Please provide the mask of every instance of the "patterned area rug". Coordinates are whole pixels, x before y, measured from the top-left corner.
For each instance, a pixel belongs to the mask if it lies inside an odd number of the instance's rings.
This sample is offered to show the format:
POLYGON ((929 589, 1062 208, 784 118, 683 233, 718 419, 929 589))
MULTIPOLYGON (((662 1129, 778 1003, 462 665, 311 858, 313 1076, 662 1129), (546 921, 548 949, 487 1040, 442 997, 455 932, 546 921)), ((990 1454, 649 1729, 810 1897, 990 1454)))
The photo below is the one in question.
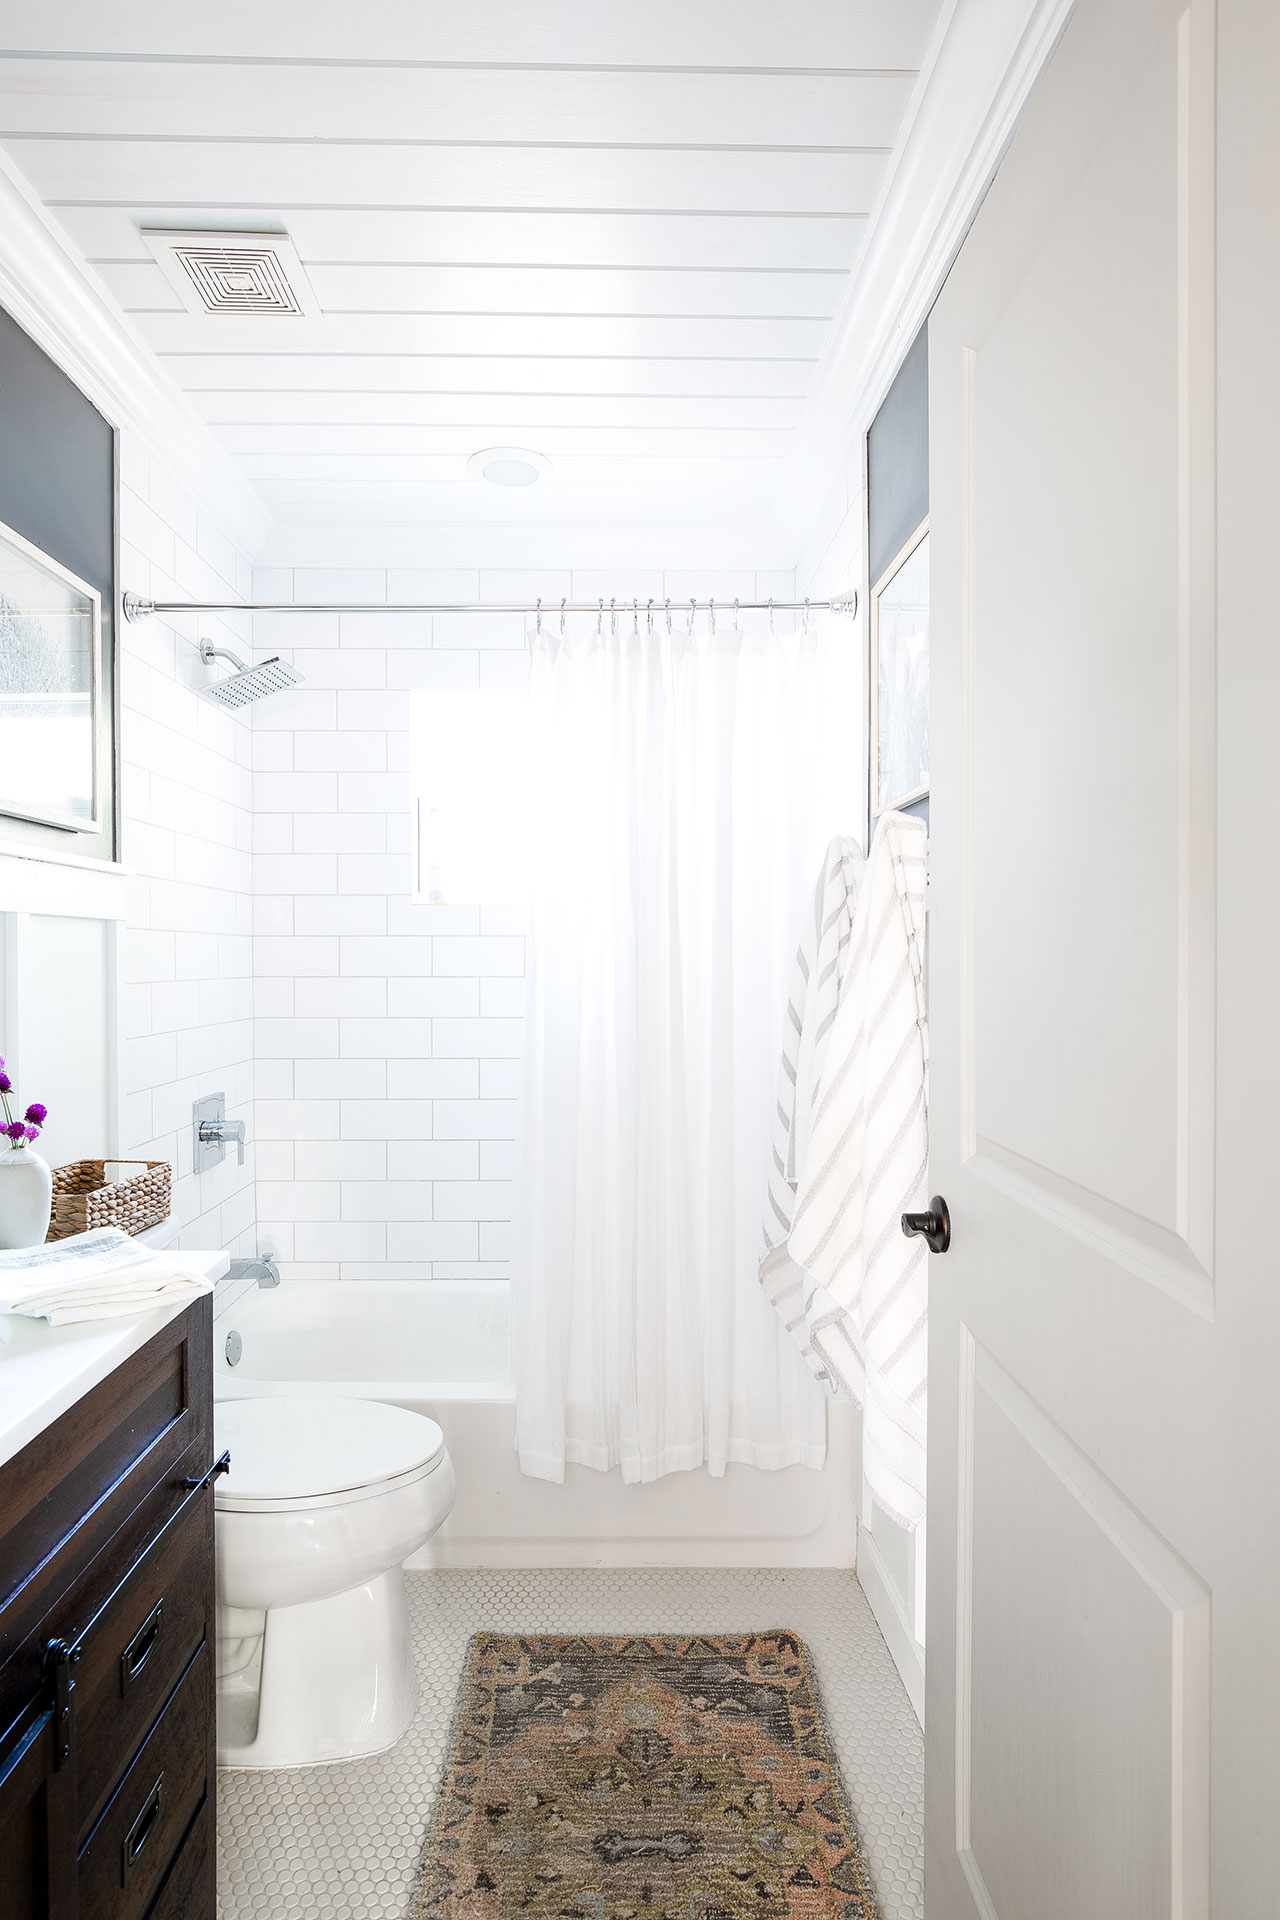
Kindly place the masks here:
POLYGON ((752 1635, 565 1638, 482 1634, 472 1640, 440 1805, 427 1843, 413 1913, 423 1920, 784 1920, 875 1920, 869 1877, 840 1793, 804 1644, 790 1631, 752 1635))

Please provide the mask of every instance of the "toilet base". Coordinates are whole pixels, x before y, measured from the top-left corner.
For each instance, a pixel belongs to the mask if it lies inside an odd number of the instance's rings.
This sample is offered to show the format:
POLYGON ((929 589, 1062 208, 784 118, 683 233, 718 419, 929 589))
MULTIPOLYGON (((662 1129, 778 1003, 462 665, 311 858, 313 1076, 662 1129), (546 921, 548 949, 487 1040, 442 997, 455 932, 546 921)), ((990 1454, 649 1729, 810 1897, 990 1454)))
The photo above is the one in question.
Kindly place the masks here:
POLYGON ((418 1700, 403 1576, 398 1565, 370 1582, 326 1599, 265 1611, 261 1648, 245 1658, 243 1641, 235 1657, 239 1672, 218 1682, 218 1764, 230 1768, 283 1768, 330 1763, 381 1752, 394 1745, 408 1727, 418 1700))

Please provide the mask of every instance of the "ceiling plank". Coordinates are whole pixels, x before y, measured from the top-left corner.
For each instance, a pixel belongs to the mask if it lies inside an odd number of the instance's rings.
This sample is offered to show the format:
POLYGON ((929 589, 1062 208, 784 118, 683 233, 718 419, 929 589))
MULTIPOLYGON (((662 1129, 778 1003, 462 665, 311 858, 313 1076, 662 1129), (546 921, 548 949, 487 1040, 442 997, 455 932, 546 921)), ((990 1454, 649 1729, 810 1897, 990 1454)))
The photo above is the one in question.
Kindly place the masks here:
POLYGON ((801 397, 504 394, 276 392, 226 390, 192 397, 208 421, 233 426, 302 425, 309 426, 411 424, 536 429, 542 426, 693 428, 790 428, 797 423, 804 403, 801 397))
POLYGON ((310 143, 91 141, 8 138, 7 146, 21 169, 44 200, 138 203, 162 194, 167 203, 253 205, 288 218, 291 206, 653 209, 783 213, 869 213, 886 169, 884 154, 764 153, 748 149, 719 152, 616 149, 363 145, 317 147, 310 143))
POLYGON ((360 9, 316 6, 313 0, 224 0, 216 9, 176 6, 169 0, 134 0, 127 10, 95 0, 41 0, 41 6, 7 17, 2 37, 9 48, 218 56, 232 49, 239 54, 292 60, 303 47, 313 58, 654 65, 827 66, 919 66, 937 13, 936 0, 795 0, 783 9, 770 0, 647 0, 644 6, 582 6, 579 0, 540 0, 539 6, 513 6, 510 0, 470 0, 466 7, 383 4, 360 9))
MULTIPOLYGON (((308 273, 321 308, 328 313, 443 313, 642 314, 831 319, 846 283, 842 272, 647 270, 476 266, 459 268, 400 263, 333 263, 308 261, 308 273)), ((96 269, 125 309, 183 311, 179 298, 157 265, 147 262, 97 262, 96 269)))
POLYGON ((505 68, 459 71, 388 67, 266 66, 210 64, 6 60, 0 55, 0 140, 17 134, 232 139, 390 142, 647 145, 691 147, 889 149, 914 85, 914 75, 682 73, 526 73, 505 68))
POLYGON ((337 355, 552 356, 560 360, 597 357, 817 360, 829 325, 825 320, 637 316, 447 315, 400 314, 293 318, 236 314, 201 316, 185 312, 136 315, 138 325, 156 352, 304 352, 337 355))
MULTIPOLYGON (((724 216, 706 214, 501 211, 390 212, 321 209, 291 212, 287 227, 303 259, 403 261, 413 263, 643 267, 848 269, 867 223, 859 218, 724 216)), ((63 204, 52 211, 88 259, 148 259, 139 229, 155 226, 242 230, 282 225, 260 209, 209 206, 195 215, 188 206, 152 202, 125 209, 63 204)))
MULTIPOLYGON (((421 427, 406 428, 214 428, 214 433, 250 477, 321 477, 327 474, 411 476, 423 461, 442 460, 453 474, 484 443, 469 428, 421 427)), ((632 428, 623 430, 560 427, 541 431, 537 449, 553 461, 589 457, 626 464, 652 458, 667 460, 694 458, 782 459, 788 434, 763 428, 737 431, 632 428)), ((502 444, 501 435, 495 435, 492 444, 502 444)))
POLYGON ((419 392, 523 395, 532 393, 804 397, 812 381, 810 362, 758 361, 601 359, 586 361, 500 357, 481 359, 464 356, 426 360, 398 356, 179 354, 168 356, 163 363, 198 405, 202 393, 231 390, 271 393, 280 391, 419 392))

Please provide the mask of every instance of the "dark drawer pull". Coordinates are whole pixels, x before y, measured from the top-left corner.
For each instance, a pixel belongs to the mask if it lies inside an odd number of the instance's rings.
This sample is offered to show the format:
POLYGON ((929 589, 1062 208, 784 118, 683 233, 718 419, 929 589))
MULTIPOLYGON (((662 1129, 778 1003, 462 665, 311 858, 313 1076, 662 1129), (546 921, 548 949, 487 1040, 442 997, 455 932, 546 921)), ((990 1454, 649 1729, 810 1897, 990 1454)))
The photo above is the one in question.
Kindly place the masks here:
POLYGON ((127 1885, 132 1871, 157 1823, 163 1801, 164 1773, 162 1772, 125 1837, 122 1848, 122 1885, 127 1885))
POLYGON ((164 1601, 162 1596, 121 1655, 121 1694, 126 1694, 130 1685, 143 1671, 156 1647, 161 1632, 164 1601))
POLYGON ((203 1475, 188 1477, 183 1484, 190 1491, 200 1490, 212 1484, 217 1477, 229 1473, 231 1464, 231 1456, 229 1450, 225 1450, 203 1475))

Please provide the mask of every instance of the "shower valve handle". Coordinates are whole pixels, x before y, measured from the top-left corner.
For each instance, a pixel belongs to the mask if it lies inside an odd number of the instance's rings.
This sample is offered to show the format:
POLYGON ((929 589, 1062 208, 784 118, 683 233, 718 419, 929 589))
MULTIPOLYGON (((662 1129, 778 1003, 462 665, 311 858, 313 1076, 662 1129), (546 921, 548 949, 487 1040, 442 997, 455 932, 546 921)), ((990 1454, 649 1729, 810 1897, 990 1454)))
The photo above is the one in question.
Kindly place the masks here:
POLYGON ((198 1124, 198 1138, 204 1144, 227 1144, 234 1139, 238 1152, 238 1164, 243 1165, 245 1161, 245 1121, 205 1120, 198 1124))

